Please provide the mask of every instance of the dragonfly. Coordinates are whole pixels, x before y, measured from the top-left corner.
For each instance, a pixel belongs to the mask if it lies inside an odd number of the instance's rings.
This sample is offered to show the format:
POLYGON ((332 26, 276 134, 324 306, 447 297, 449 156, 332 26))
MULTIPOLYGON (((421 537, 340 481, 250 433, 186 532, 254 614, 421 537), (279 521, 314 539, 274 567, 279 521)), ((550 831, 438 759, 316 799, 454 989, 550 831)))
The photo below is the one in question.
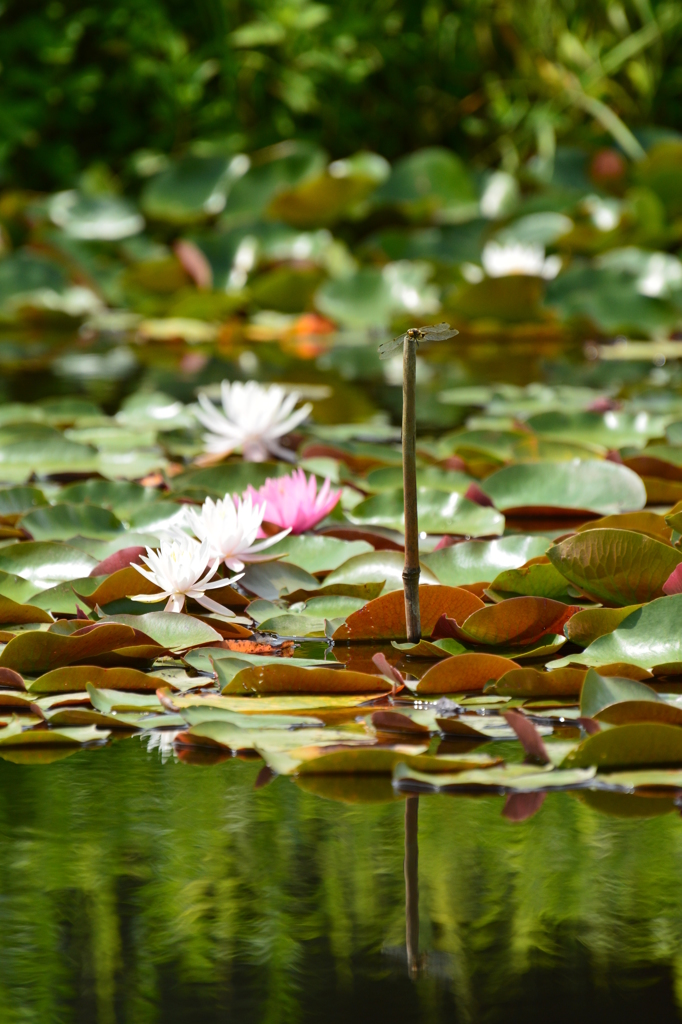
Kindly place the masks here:
POLYGON ((418 345, 423 342, 447 340, 460 333, 446 322, 441 322, 439 324, 409 329, 403 334, 387 342, 381 344, 378 350, 381 359, 386 359, 407 339, 414 340, 418 345))

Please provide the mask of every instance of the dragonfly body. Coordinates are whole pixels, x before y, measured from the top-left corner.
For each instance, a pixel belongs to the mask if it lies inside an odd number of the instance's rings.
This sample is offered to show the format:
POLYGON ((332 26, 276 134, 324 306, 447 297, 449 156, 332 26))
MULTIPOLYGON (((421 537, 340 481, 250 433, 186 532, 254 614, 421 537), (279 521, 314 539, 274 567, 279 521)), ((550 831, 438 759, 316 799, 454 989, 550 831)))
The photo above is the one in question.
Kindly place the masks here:
POLYGON ((403 334, 379 346, 380 359, 386 359, 407 340, 414 341, 418 346, 424 342, 446 340, 460 333, 445 322, 439 324, 417 328, 410 328, 403 334))

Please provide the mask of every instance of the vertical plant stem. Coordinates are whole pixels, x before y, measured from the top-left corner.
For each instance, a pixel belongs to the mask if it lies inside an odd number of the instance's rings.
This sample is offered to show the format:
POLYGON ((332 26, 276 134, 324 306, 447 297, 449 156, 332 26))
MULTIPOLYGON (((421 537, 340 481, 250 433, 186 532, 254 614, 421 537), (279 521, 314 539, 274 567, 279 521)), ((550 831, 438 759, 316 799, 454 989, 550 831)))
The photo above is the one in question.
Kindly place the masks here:
POLYGON ((418 877, 418 819, 419 797, 413 795, 406 798, 405 811, 405 853, 404 868, 406 899, 406 947, 408 970, 412 976, 419 972, 419 900, 418 877))
POLYGON ((421 638, 419 599, 419 579, 420 575, 416 467, 416 340, 407 336, 404 341, 403 362, 403 394, 402 439, 405 538, 405 557, 403 574, 406 623, 406 633, 408 641, 417 643, 421 638))

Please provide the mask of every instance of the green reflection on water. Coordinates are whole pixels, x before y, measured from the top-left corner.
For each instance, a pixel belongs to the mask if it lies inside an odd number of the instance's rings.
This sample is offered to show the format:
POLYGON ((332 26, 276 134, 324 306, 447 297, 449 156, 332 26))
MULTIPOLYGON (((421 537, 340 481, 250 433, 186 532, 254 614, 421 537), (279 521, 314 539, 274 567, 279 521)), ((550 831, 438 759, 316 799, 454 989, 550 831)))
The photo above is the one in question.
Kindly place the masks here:
POLYGON ((590 806, 575 794, 553 794, 530 820, 515 825, 501 815, 504 798, 421 797, 419 809, 419 872, 422 973, 410 981, 405 954, 404 801, 351 805, 320 798, 282 777, 263 789, 253 789, 260 765, 233 760, 205 767, 165 761, 136 739, 39 767, 0 762, 0 924, 3 952, 0 962, 0 1021, 248 1021, 259 1022, 395 1020, 421 1022, 564 1019, 575 1010, 588 1020, 677 1020, 676 1001, 682 998, 682 824, 670 801, 608 804, 607 810, 668 811, 663 816, 620 818, 590 806))

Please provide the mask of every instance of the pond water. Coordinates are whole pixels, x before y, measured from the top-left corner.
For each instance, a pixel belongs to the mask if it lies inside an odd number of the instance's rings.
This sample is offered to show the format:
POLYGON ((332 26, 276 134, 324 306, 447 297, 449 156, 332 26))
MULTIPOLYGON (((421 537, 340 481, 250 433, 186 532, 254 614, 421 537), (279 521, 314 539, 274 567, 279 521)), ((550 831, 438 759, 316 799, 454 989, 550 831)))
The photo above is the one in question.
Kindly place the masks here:
MULTIPOLYGON (((504 796, 409 796, 393 790, 390 777, 337 779, 269 777, 258 759, 180 755, 165 733, 153 733, 39 763, 5 751, 0 764, 0 925, 4 942, 0 968, 0 1022, 174 1022, 235 1020, 263 1024, 395 1020, 417 1024, 536 1021, 677 1021, 682 1015, 682 821, 673 798, 582 791, 556 792, 514 810, 504 796)), ((374 350, 350 346, 344 355, 309 341, 287 347, 230 343, 224 349, 120 346, 94 338, 37 335, 3 345, 5 400, 25 400, 78 392, 114 411, 121 397, 144 385, 190 401, 197 386, 237 375, 326 386, 333 394, 314 403, 318 422, 358 421, 399 410, 399 380, 380 376, 374 350)), ((522 384, 542 379, 578 383, 645 378, 652 366, 604 372, 535 339, 507 344, 496 338, 459 354, 427 359, 420 386, 424 425, 433 429, 457 426, 464 412, 428 399, 446 385, 502 380, 522 384)))
POLYGON ((419 970, 408 971, 405 926, 405 799, 391 799, 390 783, 369 794, 378 802, 353 802, 360 792, 308 792, 286 777, 255 789, 260 764, 231 759, 212 765, 185 764, 135 738, 40 766, 0 762, 0 923, 3 939, 0 979, 1 1020, 43 1022, 335 1021, 393 1019, 406 1022, 557 1021, 679 1020, 682 923, 682 822, 671 800, 551 793, 534 816, 518 824, 503 817, 504 797, 418 797, 419 970))

